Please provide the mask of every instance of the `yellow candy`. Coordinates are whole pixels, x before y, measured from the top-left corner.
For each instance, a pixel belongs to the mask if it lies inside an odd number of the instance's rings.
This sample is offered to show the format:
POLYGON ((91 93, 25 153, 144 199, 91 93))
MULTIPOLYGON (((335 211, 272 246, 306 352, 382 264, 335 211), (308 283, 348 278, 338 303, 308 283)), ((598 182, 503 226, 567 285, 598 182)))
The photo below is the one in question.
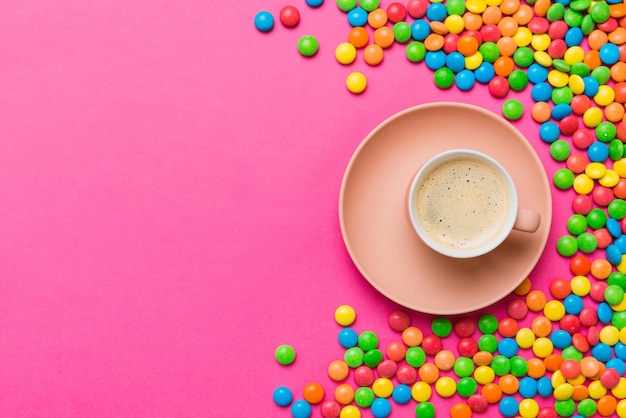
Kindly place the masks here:
POLYGON ((559 384, 554 388, 553 395, 556 400, 562 400, 560 401, 566 400, 571 398, 574 392, 574 388, 572 384, 568 383, 562 383, 560 384, 559 384))
POLYGON ((581 173, 575 177, 573 187, 575 191, 579 194, 586 195, 592 192, 594 185, 594 181, 589 176, 584 173, 581 173))
POLYGON ((567 86, 569 77, 568 74, 555 69, 548 72, 548 83, 554 87, 563 87, 567 86))
POLYGON ((458 34, 463 31, 465 27, 465 23, 462 16, 456 15, 450 15, 445 19, 444 23, 449 32, 453 34, 458 34))
POLYGON ((466 9, 471 12, 477 14, 482 14, 485 10, 487 6, 487 4, 485 0, 467 0, 466 3, 466 9))
POLYGON ((566 314, 565 308, 562 302, 555 300, 551 300, 546 303, 543 310, 545 318, 546 317, 552 321, 558 321, 566 314))
POLYGON ((584 112, 583 117, 583 122, 587 127, 591 128, 595 128, 598 124, 602 122, 603 118, 603 113, 601 109, 597 107, 590 107, 584 112))
POLYGON ((626 255, 622 255, 622 258, 620 263, 616 266, 617 270, 621 273, 626 274, 626 255))
POLYGON ((613 163, 613 170, 622 178, 626 178, 626 158, 623 158, 613 163))
POLYGON ((536 418, 539 413, 540 408, 538 404, 535 400, 530 398, 531 399, 524 399, 520 402, 519 407, 519 413, 522 418, 536 418))
POLYGON ((585 53, 584 49, 579 46, 570 46, 566 51, 563 58, 570 66, 576 63, 583 62, 585 53))
POLYGON ((535 340, 532 346, 532 350, 536 357, 541 358, 545 358, 553 352, 553 345, 549 338, 545 337, 540 337, 535 340))
POLYGON ((611 390, 612 395, 618 399, 622 399, 626 398, 626 378, 622 377, 621 377, 617 385, 613 388, 611 390))
POLYGON ((617 312, 621 312, 626 310, 626 298, 624 298, 624 300, 618 304, 616 305, 610 305, 613 311, 617 312))
POLYGON ((543 51, 535 51, 534 54, 535 61, 539 64, 545 67, 550 67, 552 63, 552 58, 547 52, 543 51))
POLYGON ((447 398, 453 396, 456 392, 456 382, 452 378, 445 376, 447 377, 442 377, 437 380, 435 384, 435 388, 437 393, 442 397, 447 398))
POLYGON ((613 102, 615 98, 615 93, 612 87, 607 85, 602 85, 598 87, 598 91, 594 97, 594 101, 600 106, 606 106, 613 102))
POLYGON ((412 388, 412 398, 418 402, 426 402, 431 398, 432 394, 432 389, 430 385, 422 381, 419 381, 414 384, 412 388))
POLYGON ((356 48, 351 43, 345 42, 344 43, 340 43, 337 47, 335 51, 335 56, 338 62, 345 65, 351 64, 356 58, 356 48))
POLYGON ((621 343, 626 344, 626 327, 620 330, 619 337, 621 343))
POLYGON ((573 386, 582 385, 586 380, 586 376, 585 376, 581 374, 580 375, 574 378, 569 378, 567 379, 567 383, 571 384, 573 386))
POLYGON ((574 94, 578 95, 583 94, 585 87, 584 82, 582 77, 576 74, 572 74, 569 78, 568 83, 569 88, 571 89, 574 94))
POLYGON ((479 50, 473 54, 469 56, 465 57, 465 67, 469 70, 473 70, 477 69, 481 65, 483 61, 483 57, 479 50))
POLYGON ((512 38, 516 43, 518 47, 524 47, 530 45, 533 37, 532 32, 528 28, 523 26, 519 26, 516 32, 512 38))
POLYGON ((340 413, 340 418, 361 418, 361 413, 360 411, 356 406, 352 405, 346 405, 348 406, 343 407, 340 413))
POLYGON ((566 380, 561 371, 557 370, 552 374, 551 379, 552 387, 555 388, 561 385, 566 384, 566 380))
POLYGON ((626 400, 622 399, 617 404, 616 409, 616 413, 619 418, 626 418, 626 400))
POLYGON ((394 386, 392 382, 387 378, 378 378, 373 382, 372 386, 372 390, 377 397, 388 398, 392 394, 394 386))
POLYGON ((532 36, 531 45, 536 51, 546 51, 548 48, 552 40, 551 39, 549 35, 545 34, 536 34, 532 36))
POLYGON ((586 166, 585 170, 585 174, 592 179, 598 179, 602 178, 605 174, 607 169, 606 168, 603 163, 597 162, 591 162, 586 166))
POLYGON ((527 349, 531 347, 535 341, 536 337, 532 329, 528 328, 520 328, 517 333, 515 338, 517 343, 520 348, 527 349))
POLYGON ((487 7, 488 6, 498 6, 504 1, 502 0, 486 0, 487 7))
POLYGON ((600 331, 599 337, 601 342, 610 346, 614 346, 619 340, 619 330, 615 326, 611 325, 605 325, 600 331))
POLYGON ((335 320, 339 325, 344 326, 348 326, 355 322, 356 314, 355 309, 348 305, 341 305, 336 309, 335 314, 335 320))
POLYGON ((591 285, 590 280, 585 276, 574 276, 570 282, 572 293, 578 296, 584 297, 590 293, 591 285))
POLYGON ((487 366, 478 366, 474 372, 474 378, 478 383, 484 385, 493 382, 495 378, 495 373, 491 367, 487 366))
POLYGON ((601 178, 599 180, 600 185, 604 186, 605 187, 611 188, 615 186, 619 183, 620 179, 620 177, 617 173, 617 172, 611 169, 607 169, 605 175, 601 178))
POLYGON ((593 399, 599 399, 607 393, 607 389, 603 387, 600 381, 601 380, 595 380, 591 382, 590 383, 588 387, 589 393, 589 397, 593 399))

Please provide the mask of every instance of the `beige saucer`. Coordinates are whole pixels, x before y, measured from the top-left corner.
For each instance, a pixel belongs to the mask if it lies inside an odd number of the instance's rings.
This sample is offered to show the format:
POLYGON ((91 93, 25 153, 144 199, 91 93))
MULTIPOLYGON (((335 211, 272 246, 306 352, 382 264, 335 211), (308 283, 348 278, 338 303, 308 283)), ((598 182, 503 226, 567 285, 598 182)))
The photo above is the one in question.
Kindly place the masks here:
POLYGON ((398 113, 375 128, 358 147, 347 167, 342 183, 339 202, 340 225, 346 247, 354 263, 370 284, 387 297, 405 307, 425 313, 453 315, 477 310, 492 304, 509 294, 526 278, 538 261, 547 242, 552 216, 551 190, 543 165, 530 144, 514 127, 502 118, 486 110, 466 104, 442 102, 417 106, 398 113), (543 219, 536 233, 513 231, 501 246, 487 255, 471 259, 450 259, 433 251, 419 239, 412 227, 406 211, 406 195, 409 182, 419 167, 431 156, 451 148, 471 148, 488 154, 500 161, 516 182, 520 206, 538 211, 543 219))

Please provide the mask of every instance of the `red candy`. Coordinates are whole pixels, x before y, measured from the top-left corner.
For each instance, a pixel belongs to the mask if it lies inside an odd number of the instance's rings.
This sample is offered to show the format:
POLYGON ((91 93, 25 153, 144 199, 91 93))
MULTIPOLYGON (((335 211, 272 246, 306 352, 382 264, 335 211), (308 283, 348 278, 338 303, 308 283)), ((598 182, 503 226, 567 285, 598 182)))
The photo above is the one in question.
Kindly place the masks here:
POLYGON ((496 76, 492 78, 488 84, 489 93, 496 98, 501 98, 505 97, 508 93, 510 88, 508 80, 504 77, 500 76, 496 76))
POLYGON ((595 203, 599 206, 606 207, 612 202, 614 198, 614 194, 612 189, 600 185, 596 185, 592 192, 592 196, 595 203))
POLYGON ((389 21, 395 23, 399 22, 404 21, 407 15, 407 11, 406 7, 402 4, 398 2, 395 2, 390 4, 387 8, 387 15, 389 21))
POLYGON ((481 394, 475 394, 468 397, 467 403, 470 408, 473 412, 480 413, 486 411, 489 405, 488 400, 481 394))
POLYGON ((600 381, 603 387, 608 388, 606 389, 611 389, 617 386, 620 380, 620 376, 619 372, 615 369, 611 368, 608 368, 602 372, 600 376, 600 381))
POLYGON ((553 296, 557 299, 563 300, 570 295, 571 291, 571 286, 569 280, 563 278, 559 278, 552 281, 550 285, 550 291, 553 296))
POLYGON ((593 208, 593 203, 590 197, 586 195, 578 195, 573 199, 572 206, 574 212, 578 214, 587 215, 593 208))
POLYGON ((572 134, 572 142, 574 146, 580 149, 586 149, 595 141, 594 134, 589 129, 585 128, 581 128, 577 130, 572 134))
POLYGON ((568 115, 563 118, 559 123, 559 127, 561 134, 567 136, 571 136, 578 129, 579 125, 578 118, 574 115, 568 115))
POLYGON ((550 23, 548 29, 548 34, 551 39, 563 39, 569 29, 568 25, 564 21, 558 20, 550 23))
POLYGON ((589 327, 596 325, 598 321, 597 312, 595 308, 591 307, 584 307, 578 315, 582 326, 589 327))
POLYGON ((598 344, 600 335, 599 330, 594 326, 592 326, 588 328, 588 329, 586 337, 588 342, 589 342, 590 346, 594 346, 598 344))
POLYGON ((460 318, 455 322, 454 327, 454 331, 458 337, 471 337, 474 332, 476 327, 473 320, 470 318, 460 318))
POLYGON ((608 34, 609 33, 613 31, 619 26, 618 21, 614 18, 609 18, 608 20, 602 23, 597 23, 596 28, 608 34))
POLYGON ((563 57, 565 53, 568 48, 565 42, 561 39, 554 39, 550 44, 547 51, 549 55, 553 58, 563 58, 563 57))
POLYGON ((444 36, 444 44, 443 48, 444 52, 449 54, 449 53, 458 51, 457 50, 457 45, 459 37, 457 34, 452 34, 450 33, 444 36))
POLYGON ((281 22, 285 27, 292 28, 298 25, 300 20, 300 16, 298 10, 293 6, 286 6, 281 9, 279 17, 281 22))
POLYGON ((398 362, 404 360, 406 352, 406 346, 401 342, 392 342, 387 345, 386 350, 386 354, 388 359, 398 362))
POLYGON ((487 24, 481 27, 480 32, 483 42, 497 42, 501 37, 501 33, 500 29, 497 25, 493 24, 487 24))
POLYGON ((528 311, 528 307, 524 301, 520 299, 512 299, 507 306, 507 314, 512 318, 518 320, 523 319, 527 315, 528 311))
POLYGON ((606 282, 602 281, 597 281, 593 283, 591 287, 589 296, 596 302, 603 302, 604 300, 604 296, 605 290, 608 286, 606 282))
POLYGON ((398 368, 396 374, 396 378, 399 383, 409 385, 413 384, 417 378, 417 370, 413 367, 407 364, 404 364, 398 368))
POLYGON ((438 352, 442 350, 442 341, 437 335, 431 334, 424 337, 422 343, 422 347, 426 354, 430 355, 434 355, 438 353, 438 352))
POLYGON ((573 379, 579 376, 581 372, 581 367, 578 361, 571 359, 567 359, 562 362, 560 366, 560 370, 563 376, 567 379, 573 379))
POLYGON ((577 333, 580 329, 581 323, 580 319, 576 316, 571 314, 566 314, 559 322, 559 327, 563 330, 567 332, 571 335, 577 333))
POLYGON ((626 179, 620 179, 620 180, 617 185, 613 188, 613 192, 617 198, 623 199, 626 198, 626 179))
POLYGON ((621 122, 617 124, 616 129, 616 137, 621 140, 623 141, 626 140, 626 123, 622 122, 621 122))
POLYGON ((519 329, 519 325, 518 325, 517 321, 512 318, 503 318, 498 325, 498 331, 503 337, 507 338, 511 338, 515 337, 519 329))
POLYGON ((582 276, 588 274, 591 269, 591 262, 587 256, 581 255, 576 255, 571 259, 570 264, 570 269, 573 274, 582 276))
POLYGON ((582 154, 578 153, 573 153, 567 158, 566 163, 567 168, 571 170, 574 174, 579 174, 585 171, 585 169, 589 162, 586 156, 582 154))
POLYGON ((619 82, 619 83, 614 84, 613 89, 615 93, 615 98, 614 100, 619 103, 625 103, 626 101, 626 82, 619 82))
POLYGON ((410 0, 407 6, 407 11, 409 16, 415 19, 419 19, 425 16, 427 8, 430 3, 426 0, 410 0))
POLYGON ((590 348, 589 344, 586 338, 583 334, 579 333, 575 333, 572 337, 572 344, 576 349, 582 353, 586 353, 590 348))
POLYGON ((397 310, 393 312, 388 319, 388 324, 394 331, 401 332, 408 328, 411 323, 411 319, 407 312, 397 310))
POLYGON ((590 108, 591 104, 591 99, 584 95, 577 95, 572 98, 570 105, 574 114, 579 115, 583 115, 586 110, 590 108))
POLYGON ((550 407, 546 407, 541 409, 537 415, 537 418, 558 418, 558 414, 557 414, 556 410, 550 407))
POLYGON ((380 377, 390 378, 394 377, 397 371, 398 367, 397 363, 391 360, 386 359, 382 361, 377 367, 377 372, 380 377))
POLYGON ((341 407, 337 401, 333 400, 329 400, 324 402, 321 406, 321 413, 323 418, 336 418, 340 417, 341 407))
POLYGON ((470 337, 464 337, 459 340, 457 345, 457 349, 459 354, 464 357, 473 357, 479 350, 477 341, 470 337))
MULTIPOLYGON (((356 384, 360 387, 366 387, 371 385, 375 381, 375 377, 374 373, 370 367, 364 366, 359 366, 354 372, 354 380, 356 384)), ((383 366, 383 368, 388 369, 392 367, 388 364, 387 366, 383 366)), ((394 377, 392 376, 395 375, 395 369, 394 371, 390 377, 394 377)), ((395 362, 389 362, 395 365, 395 362)))
POLYGON ((597 241, 597 246, 599 249, 603 249, 608 247, 613 241, 612 237, 606 228, 601 228, 594 231, 593 230, 593 234, 597 241))

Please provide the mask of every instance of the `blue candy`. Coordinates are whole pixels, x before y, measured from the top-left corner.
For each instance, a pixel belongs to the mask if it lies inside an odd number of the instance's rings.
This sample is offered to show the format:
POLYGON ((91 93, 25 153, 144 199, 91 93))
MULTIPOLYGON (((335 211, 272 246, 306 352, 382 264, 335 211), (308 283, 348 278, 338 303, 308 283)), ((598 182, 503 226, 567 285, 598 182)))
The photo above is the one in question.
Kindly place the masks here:
POLYGON ((587 150, 588 158, 593 162, 604 162, 609 156, 609 148, 607 144, 600 142, 596 141, 589 146, 587 150))
POLYGON ((551 380, 549 377, 543 376, 543 377, 539 378, 537 382, 537 390, 539 394, 543 397, 548 397, 552 395, 553 389, 551 380))
POLYGON ((611 236, 615 238, 619 237, 623 234, 622 233, 620 222, 617 219, 613 218, 608 218, 606 223, 606 227, 611 236))
POLYGON ((591 353, 594 358, 601 362, 605 363, 609 361, 612 357, 612 350, 610 346, 604 343, 599 343, 593 347, 591 353))
POLYGON ((620 51, 617 45, 609 42, 601 46, 599 52, 600 59, 604 64, 609 65, 614 64, 619 61, 620 57, 620 51))
POLYGON ((581 28, 577 27, 571 27, 566 33, 565 38, 565 42, 568 47, 581 45, 580 44, 582 43, 584 36, 583 32, 582 32, 581 28))
POLYGON ((583 300, 579 295, 571 294, 565 298, 563 302, 565 309, 568 314, 574 315, 578 315, 582 310, 584 306, 583 300))
POLYGON ((626 345, 624 344, 620 341, 619 341, 615 344, 614 348, 614 352, 617 358, 622 359, 620 360, 626 361, 626 345))
MULTIPOLYGON (((466 69, 459 72, 455 79, 456 84, 459 90, 466 91, 470 90, 474 86, 476 79, 474 73, 471 71, 466 69)), ((439 3, 434 3, 437 4, 439 3)))
POLYGON ((426 53, 424 62, 428 68, 434 71, 445 66, 446 62, 446 53, 440 50, 438 51, 430 51, 426 53))
POLYGON ((600 302, 602 303, 598 304, 597 310, 598 320, 603 323, 607 324, 611 322, 612 317, 613 313, 612 309, 609 304, 605 302, 600 302))
POLYGON ((391 403, 385 398, 376 398, 372 404, 370 408, 372 415, 376 418, 384 418, 388 417, 391 413, 391 403))
POLYGON ((553 119, 558 120, 560 120, 567 116, 568 116, 572 114, 572 110, 571 105, 570 105, 566 103, 559 103, 553 107, 551 114, 553 119))
POLYGON ((486 62, 482 62, 480 66, 474 71, 475 77, 477 82, 485 84, 489 82, 490 80, 494 78, 495 74, 495 70, 493 64, 486 62))
POLYGON ((598 81, 594 78, 590 76, 584 76, 583 79, 584 85, 584 89, 583 93, 588 97, 592 97, 596 95, 599 89, 599 85, 598 81))
POLYGON ((291 409, 291 413, 293 418, 310 418, 312 411, 312 409, 310 404, 304 400, 297 400, 292 404, 291 409))
POLYGON ((626 253, 626 235, 622 235, 614 240, 614 245, 616 245, 622 253, 626 253))
POLYGON ((529 82, 535 84, 546 81, 548 76, 549 72, 547 68, 537 63, 532 63, 528 68, 527 72, 529 82))
POLYGON ((412 391, 410 387, 404 384, 399 384, 393 388, 392 397, 395 402, 399 404, 405 404, 409 402, 412 398, 412 391))
POLYGON ((431 3, 426 10, 426 14, 427 18, 431 21, 443 21, 448 15, 446 6, 442 3, 431 3))
POLYGON ((559 138, 560 132, 559 126, 555 123, 551 121, 548 121, 543 123, 540 127, 539 135, 542 140, 547 143, 551 143, 555 141, 559 138))
POLYGON ((257 29, 262 32, 267 32, 271 30, 274 26, 274 19, 271 13, 267 11, 259 11, 255 16, 254 22, 257 29))
POLYGON ((465 57, 460 53, 455 51, 448 54, 446 58, 446 65, 449 69, 455 73, 457 73, 464 69, 465 69, 465 57))
POLYGON ((611 264, 616 265, 620 264, 622 260, 622 256, 623 254, 621 250, 614 244, 610 244, 605 250, 605 254, 607 259, 611 264))
POLYGON ((551 334, 550 339, 554 346, 555 347, 561 350, 571 345, 572 341, 571 335, 567 332, 563 330, 556 330, 551 334))
POLYGON ((536 102, 545 102, 551 99, 552 91, 552 87, 546 82, 539 82, 535 84, 531 90, 531 98, 536 102))
POLYGON ((506 417, 514 417, 518 413, 519 409, 519 404, 516 399, 512 397, 506 396, 501 399, 499 405, 499 410, 502 415, 506 417))
POLYGON ((283 386, 279 386, 274 390, 273 395, 273 399, 276 404, 280 406, 287 406, 292 403, 293 397, 292 392, 287 387, 283 386))
POLYGON ((351 26, 356 27, 361 27, 366 25, 368 21, 368 12, 360 7, 356 7, 348 12, 347 15, 348 22, 351 26))
POLYGON ((324 1, 325 0, 305 0, 306 4, 310 6, 311 7, 318 7, 322 5, 324 1))
POLYGON ((421 41, 425 40, 431 32, 429 22, 423 19, 419 19, 414 21, 411 25, 411 35, 414 40, 421 41))
POLYGON ((538 386, 537 381, 533 378, 529 377, 525 377, 520 380, 519 384, 519 388, 518 390, 521 396, 525 398, 533 398, 538 392, 538 386))
POLYGON ((626 365, 622 359, 618 358, 611 358, 606 364, 606 368, 611 368, 616 370, 619 372, 620 376, 623 376, 626 371, 626 365))
POLYGON ((348 348, 355 347, 358 342, 358 336, 357 332, 350 328, 345 328, 340 331, 338 337, 339 344, 344 348, 348 348))
POLYGON ((516 356, 519 350, 519 347, 515 339, 506 337, 501 340, 498 345, 498 352, 502 355, 509 358, 516 356))

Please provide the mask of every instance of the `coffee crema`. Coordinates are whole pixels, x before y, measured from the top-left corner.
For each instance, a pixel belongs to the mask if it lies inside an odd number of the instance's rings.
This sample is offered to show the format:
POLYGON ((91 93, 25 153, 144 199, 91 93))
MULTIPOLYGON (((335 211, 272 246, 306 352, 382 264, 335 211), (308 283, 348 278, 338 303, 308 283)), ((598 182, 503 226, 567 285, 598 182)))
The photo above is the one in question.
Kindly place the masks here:
POLYGON ((471 250, 482 247, 499 235, 506 226, 509 210, 510 195, 505 180, 496 169, 484 161, 470 157, 457 157, 436 167, 425 176, 416 193, 416 214, 425 232, 442 247, 458 250, 471 250))

